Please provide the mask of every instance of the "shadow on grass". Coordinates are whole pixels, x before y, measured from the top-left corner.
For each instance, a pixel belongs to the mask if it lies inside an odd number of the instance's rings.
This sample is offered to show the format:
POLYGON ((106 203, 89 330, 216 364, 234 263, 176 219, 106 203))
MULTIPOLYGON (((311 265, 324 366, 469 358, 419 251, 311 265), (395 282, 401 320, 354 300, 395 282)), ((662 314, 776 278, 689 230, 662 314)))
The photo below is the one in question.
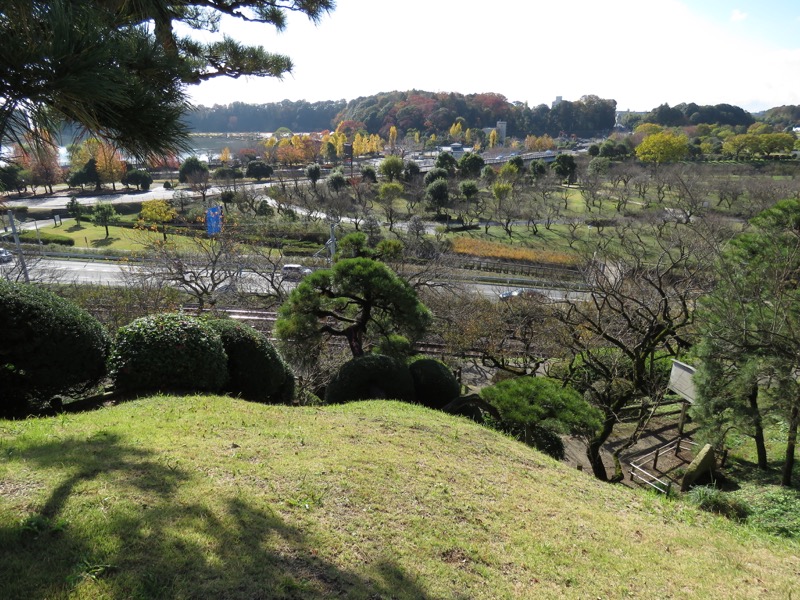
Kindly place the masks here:
POLYGON ((13 444, 4 447, 6 462, 22 461, 37 473, 57 469, 65 478, 44 493, 29 515, 19 522, 0 521, 0 597, 37 599, 93 596, 111 598, 287 598, 320 599, 333 597, 426 599, 429 595, 398 566, 390 561, 377 561, 365 568, 366 575, 353 573, 319 556, 326 550, 311 534, 289 524, 265 501, 244 496, 234 487, 223 486, 212 498, 199 497, 192 489, 193 483, 206 483, 207 474, 194 472, 156 453, 123 442, 119 435, 101 431, 88 438, 13 444))
MULTIPOLYGON (((784 463, 783 459, 779 459, 767 460, 767 470, 759 468, 757 463, 743 458, 742 457, 729 457, 723 470, 729 478, 737 481, 753 483, 761 486, 776 485, 780 485, 784 463)), ((797 476, 793 480, 791 487, 800 491, 800 482, 797 476)))
POLYGON ((68 229, 67 227, 65 231, 72 233, 84 230, 87 228, 80 224, 73 224, 68 229))
POLYGON ((91 246, 96 248, 99 247, 104 247, 112 245, 116 241, 120 241, 120 238, 112 237, 107 238, 92 240, 90 243, 91 246))

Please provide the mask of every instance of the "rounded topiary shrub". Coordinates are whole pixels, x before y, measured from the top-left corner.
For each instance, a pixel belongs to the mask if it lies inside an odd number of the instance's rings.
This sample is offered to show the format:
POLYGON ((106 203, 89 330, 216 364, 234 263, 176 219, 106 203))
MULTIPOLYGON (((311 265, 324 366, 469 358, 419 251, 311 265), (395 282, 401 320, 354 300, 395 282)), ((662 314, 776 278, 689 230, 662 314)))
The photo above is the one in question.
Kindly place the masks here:
POLYGON ((377 399, 393 399, 410 402, 414 402, 414 392, 413 381, 407 367, 401 362, 388 356, 377 354, 371 354, 354 358, 343 365, 327 387, 325 397, 326 403, 340 403, 358 400, 377 399))
POLYGON ((68 395, 82 393, 95 386, 106 375, 106 363, 110 348, 110 338, 100 323, 88 313, 74 304, 43 289, 27 284, 17 284, 0 280, 0 414, 13 415, 51 399, 54 395, 68 395))
POLYGON ((227 358, 220 335, 210 326, 197 318, 181 314, 169 313, 146 316, 136 320, 118 330, 110 365, 116 387, 119 391, 220 391, 227 381, 227 358))
POLYGON ((227 357, 227 369, 229 378, 225 389, 231 393, 252 401, 273 403, 280 402, 291 402, 294 389, 294 377, 278 353, 266 336, 249 326, 230 319, 213 319, 206 322, 220 335, 227 357))
POLYGON ((415 361, 408 366, 414 385, 416 402, 430 408, 439 409, 443 407, 459 396, 461 391, 460 385, 448 367, 437 359, 424 358, 415 361))

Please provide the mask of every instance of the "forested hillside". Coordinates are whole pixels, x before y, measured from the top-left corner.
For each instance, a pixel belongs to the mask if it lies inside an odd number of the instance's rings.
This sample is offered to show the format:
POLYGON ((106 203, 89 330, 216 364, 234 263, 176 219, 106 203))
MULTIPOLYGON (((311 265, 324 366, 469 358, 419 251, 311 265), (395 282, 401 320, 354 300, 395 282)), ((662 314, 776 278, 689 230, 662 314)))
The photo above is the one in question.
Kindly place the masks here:
POLYGON ((575 134, 582 137, 609 132, 615 123, 616 101, 588 95, 577 101, 564 101, 551 108, 543 104, 532 108, 522 103, 508 101, 503 95, 492 93, 464 95, 457 93, 440 93, 413 90, 401 92, 396 91, 358 98, 347 102, 343 100, 322 102, 288 101, 258 105, 236 104, 200 107, 189 116, 189 125, 195 131, 222 132, 273 131, 283 126, 295 132, 334 130, 341 122, 348 122, 355 129, 387 137, 391 127, 396 126, 402 136, 416 131, 423 135, 437 134, 447 131, 455 122, 460 122, 464 129, 494 128, 498 120, 507 122, 507 134, 511 136, 575 134))
MULTIPOLYGON (((502 95, 494 93, 468 94, 411 90, 388 92, 354 99, 317 102, 283 100, 279 102, 254 105, 238 102, 210 107, 198 106, 188 117, 189 125, 195 132, 271 132, 283 127, 295 132, 335 130, 342 124, 349 130, 366 132, 388 138, 391 127, 396 127, 400 137, 418 132, 423 136, 446 133, 455 123, 460 123, 463 130, 472 129, 494 128, 499 120, 507 122, 507 135, 522 138, 529 135, 596 137, 606 136, 616 123, 616 101, 587 94, 576 101, 565 100, 550 106, 543 104, 533 107, 520 102, 511 102, 502 95)), ((739 107, 727 104, 701 105, 691 102, 672 106, 663 104, 646 113, 627 113, 621 122, 631 128, 641 122, 648 122, 666 126, 686 126, 700 123, 748 127, 756 121, 756 116, 739 107)), ((757 116, 780 130, 800 122, 800 106, 784 106, 771 109, 757 116)))

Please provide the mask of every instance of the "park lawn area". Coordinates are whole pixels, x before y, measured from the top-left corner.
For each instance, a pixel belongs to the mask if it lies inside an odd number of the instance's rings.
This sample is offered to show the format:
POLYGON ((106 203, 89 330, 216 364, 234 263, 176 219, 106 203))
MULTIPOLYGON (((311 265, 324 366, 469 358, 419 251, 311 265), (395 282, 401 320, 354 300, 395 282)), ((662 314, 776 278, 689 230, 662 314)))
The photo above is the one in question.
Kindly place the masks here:
MULTIPOLYGON (((75 242, 75 247, 84 248, 123 250, 134 252, 143 251, 145 244, 164 239, 161 233, 148 230, 133 229, 129 227, 109 226, 109 235, 107 239, 105 227, 95 225, 86 221, 82 221, 79 226, 74 219, 64 219, 61 226, 50 226, 41 228, 42 231, 72 238, 75 242)), ((186 245, 187 241, 181 235, 167 234, 168 241, 181 245, 186 245)))
POLYGON ((796 544, 743 527, 678 501, 599 482, 501 434, 467 420, 417 406, 384 400, 318 407, 267 406, 219 396, 153 396, 80 413, 0 423, 0 598, 409 598, 786 598, 795 592, 800 561, 796 544))

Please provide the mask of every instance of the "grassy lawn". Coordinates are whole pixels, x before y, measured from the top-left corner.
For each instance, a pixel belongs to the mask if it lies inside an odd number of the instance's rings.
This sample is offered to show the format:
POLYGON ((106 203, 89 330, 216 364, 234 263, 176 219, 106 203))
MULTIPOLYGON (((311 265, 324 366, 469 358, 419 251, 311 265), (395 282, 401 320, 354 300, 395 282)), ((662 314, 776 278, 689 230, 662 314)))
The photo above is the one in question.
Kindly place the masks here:
POLYGON ((787 597, 795 590, 800 563, 796 544, 761 534, 677 502, 596 481, 506 437, 465 420, 414 406, 382 401, 327 407, 270 407, 223 397, 151 397, 84 413, 0 423, 0 598, 584 598, 764 598, 787 597))
MULTIPOLYGON (((143 250, 146 243, 163 239, 163 234, 147 230, 140 230, 115 226, 109 226, 109 235, 107 239, 105 227, 94 225, 86 221, 82 221, 79 226, 73 219, 64 219, 61 226, 49 226, 40 229, 44 232, 52 233, 72 238, 75 242, 75 247, 86 248, 123 250, 135 252, 143 250)), ((168 234, 168 240, 178 244, 185 243, 184 236, 168 234)))

